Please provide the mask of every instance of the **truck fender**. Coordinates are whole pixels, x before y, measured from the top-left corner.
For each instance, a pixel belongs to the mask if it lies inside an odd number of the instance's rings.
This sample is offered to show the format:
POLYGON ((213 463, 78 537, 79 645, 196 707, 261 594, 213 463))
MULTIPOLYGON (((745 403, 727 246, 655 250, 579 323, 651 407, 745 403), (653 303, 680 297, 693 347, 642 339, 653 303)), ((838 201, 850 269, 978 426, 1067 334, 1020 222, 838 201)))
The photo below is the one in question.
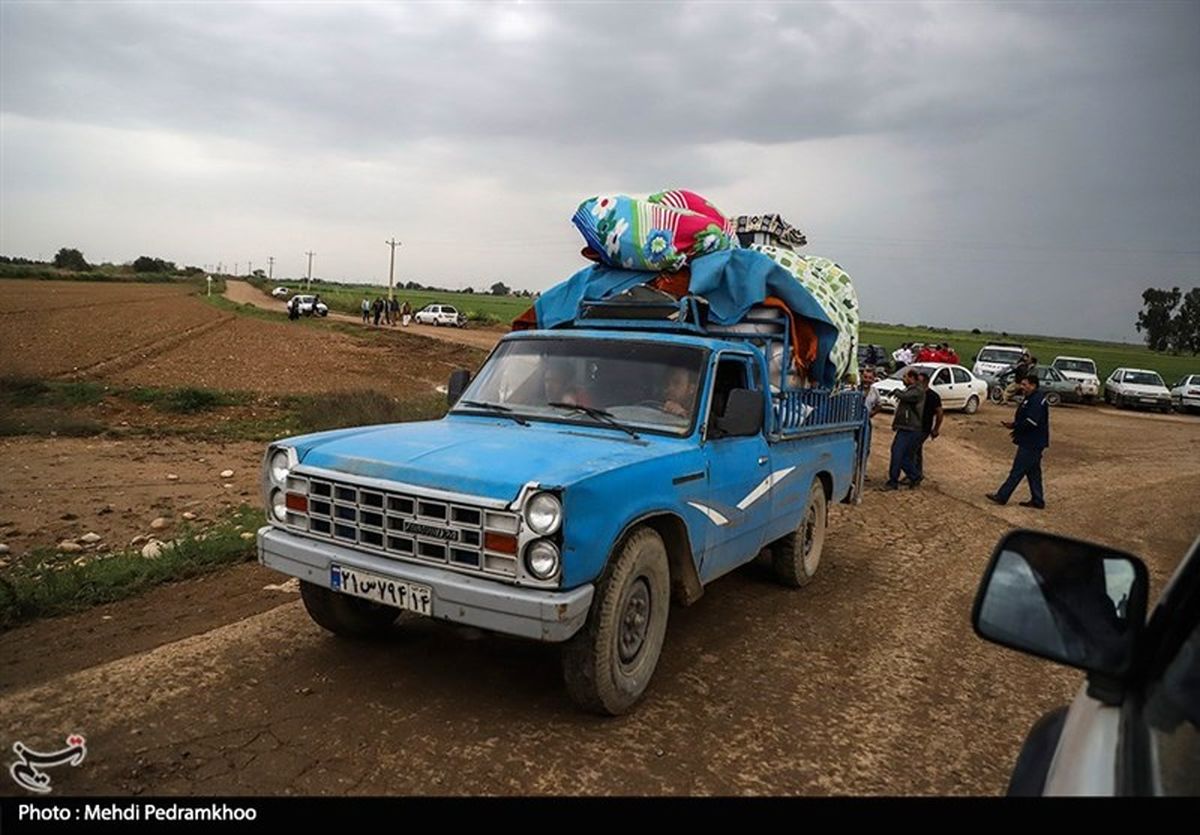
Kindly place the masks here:
POLYGON ((627 523, 616 540, 610 554, 607 566, 612 564, 612 558, 633 530, 639 526, 646 525, 655 530, 662 539, 668 554, 672 598, 678 605, 689 606, 698 600, 703 594, 703 586, 699 578, 687 528, 682 518, 670 511, 655 511, 638 517, 627 523))

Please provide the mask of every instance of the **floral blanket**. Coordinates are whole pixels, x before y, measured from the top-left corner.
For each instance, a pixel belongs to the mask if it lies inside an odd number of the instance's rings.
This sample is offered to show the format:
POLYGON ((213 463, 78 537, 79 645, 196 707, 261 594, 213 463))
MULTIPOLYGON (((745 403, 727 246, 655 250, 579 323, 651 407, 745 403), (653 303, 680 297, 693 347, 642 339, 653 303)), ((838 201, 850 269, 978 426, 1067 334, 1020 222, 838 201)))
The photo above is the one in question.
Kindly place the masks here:
POLYGON ((701 196, 687 190, 672 190, 654 194, 644 200, 621 195, 592 197, 580 204, 572 220, 591 248, 605 265, 622 269, 644 271, 676 271, 686 266, 691 259, 738 246, 735 223, 701 196))

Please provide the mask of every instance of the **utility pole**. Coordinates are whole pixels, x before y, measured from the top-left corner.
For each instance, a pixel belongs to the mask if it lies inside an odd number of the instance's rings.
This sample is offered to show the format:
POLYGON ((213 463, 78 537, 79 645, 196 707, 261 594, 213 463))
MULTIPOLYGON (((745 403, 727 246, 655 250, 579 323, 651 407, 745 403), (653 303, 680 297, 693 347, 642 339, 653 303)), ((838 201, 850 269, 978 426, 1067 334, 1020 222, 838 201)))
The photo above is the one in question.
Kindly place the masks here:
POLYGON ((269 269, 268 276, 269 281, 273 279, 273 265, 275 258, 272 256, 268 258, 269 269))
POLYGON ((312 264, 312 259, 316 252, 307 251, 305 253, 308 257, 308 266, 306 284, 306 292, 311 290, 312 264))
POLYGON ((252 261, 248 261, 247 272, 247 277, 253 277, 252 261))
POLYGON ((239 275, 238 270, 238 262, 235 262, 233 270, 233 276, 236 277, 239 275))
POLYGON ((394 281, 394 267, 395 247, 402 245, 401 242, 397 241, 393 238, 385 242, 390 248, 389 281, 389 293, 388 297, 390 302, 394 297, 393 287, 394 281))

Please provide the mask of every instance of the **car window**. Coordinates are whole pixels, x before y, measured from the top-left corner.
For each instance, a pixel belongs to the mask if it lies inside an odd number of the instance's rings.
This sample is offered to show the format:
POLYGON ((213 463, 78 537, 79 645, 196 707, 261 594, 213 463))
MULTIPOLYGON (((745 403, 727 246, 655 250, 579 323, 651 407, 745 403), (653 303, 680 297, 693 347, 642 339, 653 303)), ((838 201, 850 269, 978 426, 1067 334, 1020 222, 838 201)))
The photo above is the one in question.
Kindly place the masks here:
POLYGON ((456 309, 452 307, 448 306, 444 306, 441 311, 444 313, 453 315, 457 313, 456 309))
POLYGON ((1158 768, 1156 791, 1164 795, 1200 796, 1200 622, 1181 646, 1158 680, 1151 683, 1147 691, 1144 711, 1158 768))
POLYGON ((943 368, 936 374, 932 381, 932 385, 945 385, 950 383, 950 375, 948 369, 943 368))
POLYGON ((965 369, 955 368, 951 369, 953 377, 954 383, 969 383, 971 378, 969 374, 965 369))

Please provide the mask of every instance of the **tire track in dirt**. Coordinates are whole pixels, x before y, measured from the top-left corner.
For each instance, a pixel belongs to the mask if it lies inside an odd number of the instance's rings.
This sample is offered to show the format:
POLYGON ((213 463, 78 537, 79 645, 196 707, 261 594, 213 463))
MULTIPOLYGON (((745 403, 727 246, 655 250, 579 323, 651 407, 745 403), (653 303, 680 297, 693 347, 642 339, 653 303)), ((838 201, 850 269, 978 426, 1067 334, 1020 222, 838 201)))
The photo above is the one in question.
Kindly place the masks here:
POLYGON ((216 319, 186 328, 180 332, 139 344, 117 354, 82 367, 54 375, 54 379, 81 378, 90 376, 95 377, 103 376, 130 370, 150 359, 152 354, 161 355, 182 345, 191 340, 229 325, 236 318, 236 314, 222 314, 216 319))

